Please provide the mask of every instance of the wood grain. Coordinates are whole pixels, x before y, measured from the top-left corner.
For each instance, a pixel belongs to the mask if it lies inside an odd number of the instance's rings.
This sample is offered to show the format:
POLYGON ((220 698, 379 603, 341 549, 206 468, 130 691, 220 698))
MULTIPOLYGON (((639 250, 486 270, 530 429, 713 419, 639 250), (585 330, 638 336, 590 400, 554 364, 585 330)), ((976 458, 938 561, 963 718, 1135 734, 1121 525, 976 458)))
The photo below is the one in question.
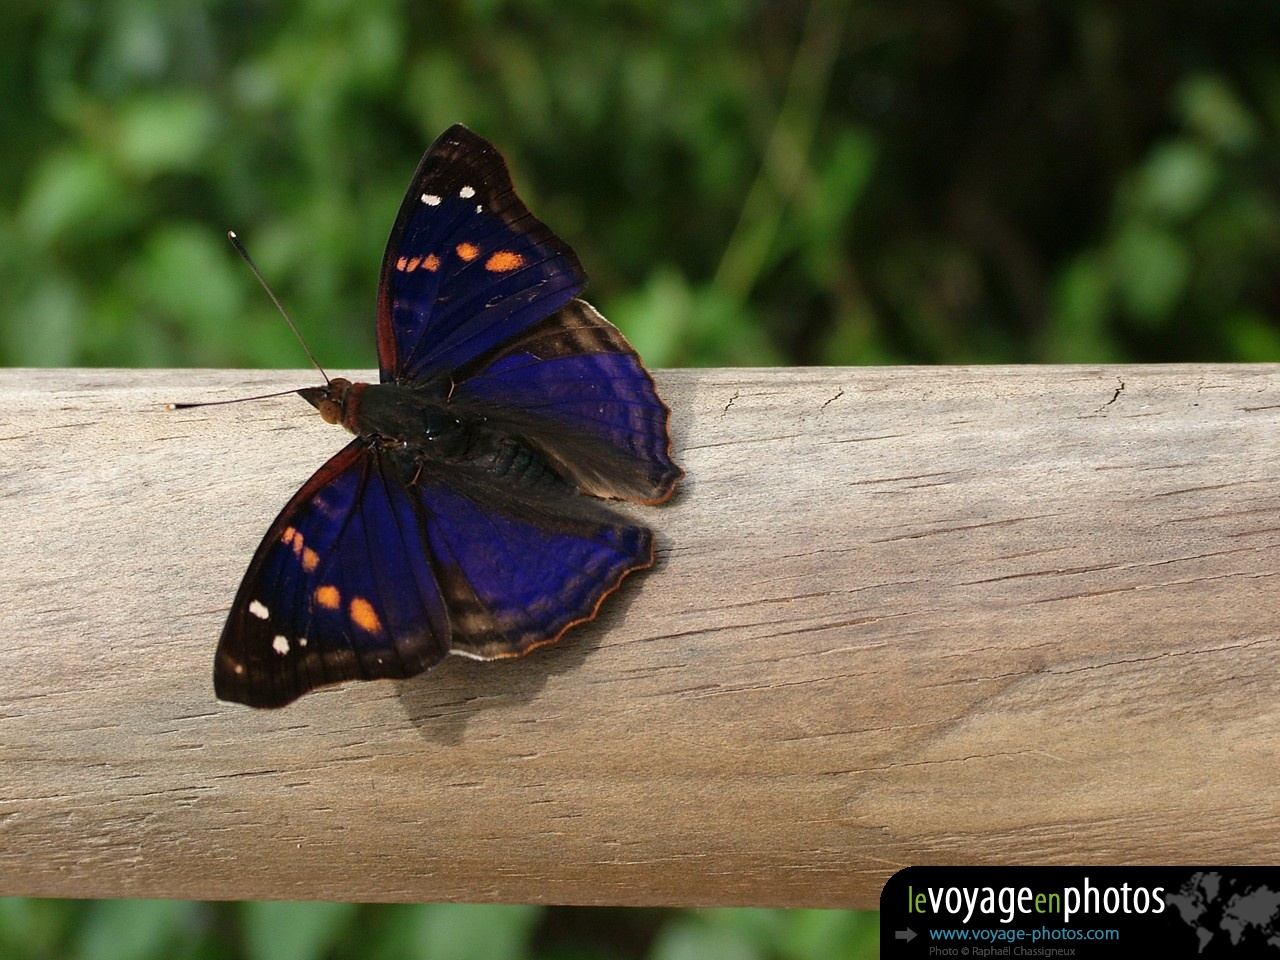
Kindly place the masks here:
POLYGON ((26 370, 0 371, 0 494, 7 542, 0 556, 0 599, 9 636, 0 648, 0 895, 873 906, 888 875, 911 863, 1277 862, 1280 731, 1277 548, 1280 537, 1280 366, 690 370, 659 373, 687 478, 669 506, 635 510, 659 532, 659 563, 611 597, 598 620, 520 661, 486 664, 458 660, 415 680, 331 687, 276 713, 217 703, 211 688, 212 651, 233 593, 259 537, 290 494, 344 439, 296 397, 172 413, 164 401, 219 398, 312 383, 309 372, 26 370))

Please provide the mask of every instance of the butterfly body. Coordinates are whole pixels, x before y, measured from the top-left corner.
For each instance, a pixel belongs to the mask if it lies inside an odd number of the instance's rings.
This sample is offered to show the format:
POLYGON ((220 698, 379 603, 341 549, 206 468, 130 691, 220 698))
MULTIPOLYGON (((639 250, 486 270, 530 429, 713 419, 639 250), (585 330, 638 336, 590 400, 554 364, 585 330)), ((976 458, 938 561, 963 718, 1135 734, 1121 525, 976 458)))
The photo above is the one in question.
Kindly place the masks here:
POLYGON ((456 447, 467 433, 466 425, 448 410, 446 398, 427 388, 388 384, 353 383, 336 377, 326 387, 308 388, 297 392, 316 408, 326 422, 340 424, 352 433, 384 448, 398 450, 412 456, 439 456, 444 450, 456 447))
POLYGON ((388 241, 378 293, 379 384, 339 380, 298 391, 329 422, 343 426, 356 437, 303 485, 277 517, 252 560, 232 606, 214 661, 217 696, 259 707, 282 706, 317 686, 346 680, 412 676, 452 653, 483 659, 516 656, 557 639, 571 626, 590 619, 627 573, 653 564, 653 539, 650 530, 611 510, 605 499, 660 503, 669 497, 683 472, 670 460, 669 415, 642 363, 620 332, 577 296, 586 280, 575 254, 516 198, 504 161, 491 144, 457 125, 429 147, 412 181, 388 241))
POLYGON ((434 464, 474 471, 527 487, 554 487, 570 493, 574 488, 518 436, 508 434, 488 416, 453 409, 440 388, 407 386, 393 383, 367 384, 336 378, 327 387, 307 388, 297 392, 317 409, 326 422, 340 424, 370 444, 387 452, 404 470, 419 469, 434 464))

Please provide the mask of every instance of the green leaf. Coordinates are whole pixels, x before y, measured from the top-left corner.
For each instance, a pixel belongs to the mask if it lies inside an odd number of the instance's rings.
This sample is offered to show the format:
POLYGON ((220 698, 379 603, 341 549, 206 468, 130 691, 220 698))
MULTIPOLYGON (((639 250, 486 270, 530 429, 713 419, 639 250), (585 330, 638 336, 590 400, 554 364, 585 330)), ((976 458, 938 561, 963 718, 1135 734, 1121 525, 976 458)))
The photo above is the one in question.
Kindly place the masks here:
POLYGON ((1112 260, 1117 288, 1130 314, 1148 326, 1154 326, 1167 317, 1185 291, 1190 272, 1190 256, 1178 238, 1164 230, 1138 221, 1123 227, 1112 247, 1112 260))
POLYGON ((112 145, 115 156, 123 169, 135 176, 146 179, 162 173, 191 171, 200 168, 211 145, 216 129, 216 115, 209 95, 192 91, 177 91, 136 97, 126 102, 120 114, 117 133, 112 145))
POLYGON ((1232 151, 1240 151, 1256 143, 1259 137, 1258 122, 1223 77, 1198 73, 1186 79, 1179 90, 1178 99, 1185 124, 1213 146, 1232 151))
POLYGON ((252 287, 247 284, 248 271, 238 271, 239 261, 232 255, 222 234, 199 224, 175 223, 162 226, 147 241, 128 276, 138 305, 156 319, 189 329, 199 344, 202 362, 225 362, 244 358, 244 294, 252 287))
POLYGON ((711 957, 717 960, 763 960, 767 955, 763 947, 755 943, 741 931, 723 924, 716 926, 709 924, 706 918, 696 915, 679 915, 662 929, 649 952, 647 960, 706 960, 711 957))
POLYGON ((79 287, 74 281, 57 271, 35 279, 35 286, 22 297, 8 316, 0 317, 0 329, 4 329, 3 358, 6 363, 21 366, 70 366, 82 360, 77 348, 82 341, 81 329, 87 317, 86 305, 79 287))
POLYGON ((818 170, 818 179, 805 204, 804 213, 811 243, 826 247, 835 245, 848 230, 856 207, 865 194, 879 154, 879 143, 873 136, 863 130, 852 128, 841 131, 829 155, 824 158, 818 170))
POLYGON ((8 960, 43 960, 57 956, 64 952, 58 948, 66 941, 68 931, 83 912, 84 904, 75 901, 11 897, 0 898, 0 955, 8 960))
POLYGON ((878 957, 879 951, 879 915, 877 911, 799 909, 786 912, 786 934, 780 943, 779 953, 784 960, 853 960, 878 957))
POLYGON ((1040 354, 1045 363, 1091 363, 1110 362, 1118 356, 1110 337, 1111 289, 1110 272, 1099 257, 1084 255, 1075 259, 1062 270, 1053 285, 1050 310, 1040 354))
POLYGON ((433 904, 419 907, 419 939, 422 957, 432 960, 521 960, 528 955, 528 946, 535 926, 542 916, 542 908, 528 905, 497 905, 433 904))
POLYGON ((656 267, 643 286, 610 302, 606 316, 624 333, 649 367, 671 366, 681 354, 682 346, 689 336, 688 328, 692 297, 686 280, 678 271, 668 266, 656 267))
POLYGON ((1227 339, 1232 349, 1231 360, 1242 362, 1280 362, 1280 333, 1275 320, 1251 311, 1240 311, 1226 318, 1223 325, 1227 339))
POLYGON ((81 243, 112 231, 124 223, 131 208, 126 189, 104 156, 80 147, 71 147, 49 153, 38 162, 21 208, 21 224, 38 245, 47 246, 64 237, 72 235, 81 243))
POLYGON ((248 902, 240 905, 246 955, 251 960, 322 960, 346 927, 353 920, 357 909, 353 903, 281 902, 248 902))
POLYGON ((1198 144, 1184 140, 1176 140, 1157 147, 1147 159, 1139 179, 1139 198, 1143 208, 1157 216, 1173 219, 1182 219, 1200 210, 1205 204, 1218 180, 1217 164, 1210 154, 1198 144))
POLYGON ((181 940, 185 931, 194 926, 198 904, 166 900, 102 900, 90 904, 78 929, 72 956, 78 960, 148 960, 170 956, 175 944, 181 940))

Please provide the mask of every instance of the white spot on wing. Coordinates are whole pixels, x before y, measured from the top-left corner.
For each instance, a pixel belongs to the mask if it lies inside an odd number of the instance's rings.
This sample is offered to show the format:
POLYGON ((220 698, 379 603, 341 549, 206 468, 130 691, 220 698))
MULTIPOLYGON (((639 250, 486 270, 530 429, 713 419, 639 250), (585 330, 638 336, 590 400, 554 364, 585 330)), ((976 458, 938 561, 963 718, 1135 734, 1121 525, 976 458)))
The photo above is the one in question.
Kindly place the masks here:
POLYGON ((288 639, 282 635, 277 635, 272 642, 272 646, 275 651, 282 656, 288 654, 290 647, 288 639))
POLYGON ((255 599, 249 605, 249 612, 256 617, 260 619, 265 620, 269 618, 269 609, 259 601, 255 599))
POLYGON ((468 199, 474 197, 476 192, 472 186, 466 185, 459 190, 459 198, 468 199))
POLYGON ((421 195, 421 201, 428 206, 438 206, 442 201, 441 196, 425 193, 421 195))

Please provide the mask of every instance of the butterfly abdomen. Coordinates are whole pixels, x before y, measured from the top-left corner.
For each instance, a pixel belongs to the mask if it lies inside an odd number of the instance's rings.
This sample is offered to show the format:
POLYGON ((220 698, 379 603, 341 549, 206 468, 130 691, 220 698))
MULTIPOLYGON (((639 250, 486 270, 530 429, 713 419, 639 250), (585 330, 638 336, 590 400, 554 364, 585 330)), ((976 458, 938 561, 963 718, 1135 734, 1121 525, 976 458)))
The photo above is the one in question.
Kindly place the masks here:
POLYGON ((575 488, 570 484, 529 447, 516 438, 491 434, 481 426, 472 432, 472 441, 465 459, 467 464, 508 483, 530 489, 534 488, 571 490, 575 488))

